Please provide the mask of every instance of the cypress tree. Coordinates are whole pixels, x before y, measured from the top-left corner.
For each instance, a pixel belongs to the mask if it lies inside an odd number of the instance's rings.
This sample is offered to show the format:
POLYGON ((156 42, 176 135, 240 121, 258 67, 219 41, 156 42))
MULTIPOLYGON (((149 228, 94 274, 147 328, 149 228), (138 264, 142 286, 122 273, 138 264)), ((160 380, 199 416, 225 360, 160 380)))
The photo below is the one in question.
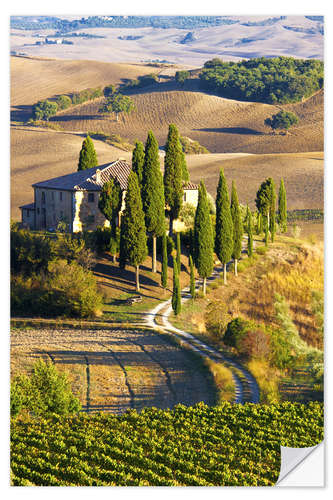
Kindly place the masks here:
POLYGON ((146 230, 139 185, 136 173, 132 171, 129 176, 125 201, 125 209, 121 218, 120 245, 120 263, 121 267, 125 267, 126 262, 135 267, 136 271, 136 291, 140 291, 139 276, 139 267, 148 254, 146 230))
POLYGON ((152 272, 156 272, 156 237, 162 235, 165 230, 165 203, 163 181, 159 159, 159 150, 157 141, 152 131, 150 130, 146 141, 142 179, 142 196, 143 208, 145 215, 145 220, 147 231, 152 235, 153 241, 152 272))
POLYGON ((185 154, 183 150, 181 150, 181 165, 182 175, 182 179, 185 183, 189 181, 189 179, 190 179, 187 165, 186 158, 185 154))
POLYGON ((264 236, 265 234, 264 238, 266 248, 268 246, 269 238, 269 231, 268 220, 266 217, 264 224, 264 236))
POLYGON ((182 204, 183 198, 182 164, 182 149, 177 128, 175 124, 170 124, 165 150, 164 169, 164 185, 165 199, 168 209, 170 221, 170 225, 169 234, 172 235, 173 229, 173 220, 178 218, 182 204))
POLYGON ((189 258, 190 272, 190 293, 193 299, 195 298, 195 283, 194 266, 192 257, 190 254, 189 258))
POLYGON ((272 213, 272 196, 275 192, 273 180, 272 178, 268 178, 262 183, 257 193, 255 202, 258 210, 262 215, 264 228, 265 228, 265 219, 269 220, 268 221, 268 228, 270 229, 271 225, 270 224, 270 217, 272 213))
POLYGON ((206 279, 211 275, 214 266, 213 255, 214 244, 213 231, 208 202, 206 189, 203 181, 200 181, 198 204, 196 210, 194 226, 194 259, 196 267, 201 278, 203 278, 203 294, 206 295, 206 279))
POLYGON ((179 274, 178 265, 176 261, 176 259, 173 255, 173 286, 172 301, 171 299, 172 304, 172 308, 174 312, 175 316, 179 314, 181 310, 181 294, 179 278, 179 274))
POLYGON ((221 168, 217 190, 216 203, 216 220, 215 243, 215 252, 224 267, 224 284, 227 284, 226 269, 226 265, 231 259, 233 248, 233 223, 231 215, 228 190, 223 170, 221 168))
POLYGON ((286 192, 283 178, 281 178, 279 190, 278 201, 278 222, 281 229, 281 232, 284 233, 287 231, 287 209, 286 192))
POLYGON ((162 262, 161 281, 162 287, 165 288, 167 287, 168 269, 168 261, 167 248, 167 244, 166 233, 164 232, 162 236, 162 262))
MULTIPOLYGON (((111 236, 115 242, 117 240, 116 236, 117 222, 122 203, 122 193, 120 185, 118 181, 114 179, 111 179, 103 185, 99 199, 98 206, 100 210, 108 221, 110 222, 111 236)), ((113 241, 112 247, 113 261, 115 261, 116 246, 113 241)))
POLYGON ((79 155, 78 170, 79 171, 94 167, 98 165, 98 161, 96 152, 94 146, 93 142, 88 134, 82 144, 81 150, 79 155))
POLYGON ((275 185, 273 179, 271 179, 270 187, 271 191, 270 199, 269 216, 269 229, 271 236, 271 241, 274 242, 275 235, 276 229, 276 198, 275 185))
POLYGON ((180 234, 181 233, 177 232, 176 237, 176 250, 177 254, 176 258, 179 271, 180 273, 181 271, 181 247, 180 234))
POLYGON ((258 211, 257 214, 257 235, 260 235, 263 231, 263 220, 262 215, 260 211, 258 211))
POLYGON ((137 174, 139 182, 140 187, 142 183, 142 175, 144 163, 144 156, 145 156, 143 143, 140 141, 136 141, 135 143, 135 147, 132 154, 132 170, 137 174))
POLYGON ((246 218, 247 222, 247 233, 248 237, 247 248, 248 256, 251 257, 252 257, 253 253, 253 231, 252 216, 251 209, 250 211, 248 204, 247 206, 247 214, 246 218))
POLYGON ((234 271, 236 276, 238 275, 237 270, 237 266, 238 260, 241 256, 242 246, 243 226, 241 218, 240 209, 238 201, 238 197, 234 181, 232 181, 231 200, 231 205, 230 209, 233 222, 233 248, 232 257, 234 260, 234 271))

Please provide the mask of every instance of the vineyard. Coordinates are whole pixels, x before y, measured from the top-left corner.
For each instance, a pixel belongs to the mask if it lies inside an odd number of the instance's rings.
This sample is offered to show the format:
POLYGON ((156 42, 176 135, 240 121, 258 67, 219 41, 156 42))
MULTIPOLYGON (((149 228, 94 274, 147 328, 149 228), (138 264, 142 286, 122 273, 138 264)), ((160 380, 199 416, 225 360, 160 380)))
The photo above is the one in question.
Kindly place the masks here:
POLYGON ((319 403, 300 404, 286 403, 278 405, 233 405, 224 402, 220 408, 209 407, 201 403, 193 407, 177 406, 172 410, 144 409, 140 414, 131 409, 121 416, 100 414, 92 415, 81 414, 73 417, 52 417, 48 419, 31 419, 13 420, 11 428, 11 481, 14 486, 32 485, 49 486, 273 486, 278 479, 280 468, 280 445, 292 447, 308 447, 316 445, 323 439, 323 405, 319 403))

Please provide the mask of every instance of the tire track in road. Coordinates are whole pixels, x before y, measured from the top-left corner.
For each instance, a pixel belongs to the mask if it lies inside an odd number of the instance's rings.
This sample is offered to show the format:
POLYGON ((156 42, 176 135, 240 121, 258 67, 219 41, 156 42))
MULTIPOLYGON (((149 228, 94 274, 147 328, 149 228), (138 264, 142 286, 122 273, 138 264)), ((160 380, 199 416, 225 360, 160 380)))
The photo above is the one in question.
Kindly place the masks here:
POLYGON ((125 383, 126 387, 127 387, 130 398, 130 405, 131 409, 135 409, 135 394, 131 387, 131 386, 128 379, 128 374, 126 369, 124 365, 120 360, 113 350, 108 346, 100 342, 98 342, 98 344, 105 348, 112 356, 122 369, 124 375, 125 383))
POLYGON ((141 344, 132 340, 128 339, 127 338, 128 341, 137 346, 149 357, 157 364, 159 365, 165 377, 167 387, 173 398, 175 404, 177 401, 177 394, 174 388, 173 387, 169 372, 168 371, 165 367, 161 361, 160 361, 149 351, 141 344))

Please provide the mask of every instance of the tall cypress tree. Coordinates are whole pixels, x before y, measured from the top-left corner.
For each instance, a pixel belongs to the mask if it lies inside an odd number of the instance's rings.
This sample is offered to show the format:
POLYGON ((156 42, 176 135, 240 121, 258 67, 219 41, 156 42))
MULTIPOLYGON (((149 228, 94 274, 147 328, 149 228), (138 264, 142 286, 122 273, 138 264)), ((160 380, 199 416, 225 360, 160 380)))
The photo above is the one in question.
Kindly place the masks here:
POLYGON ((177 254, 176 255, 177 264, 179 269, 179 272, 181 272, 181 245, 180 234, 181 233, 177 232, 176 237, 176 250, 177 254))
POLYGON ((238 260, 241 256, 242 246, 243 226, 241 218, 240 209, 238 201, 238 197, 234 181, 232 181, 231 200, 231 205, 230 209, 233 222, 233 248, 232 257, 234 260, 234 271, 236 276, 238 275, 237 270, 237 266, 238 260))
POLYGON ((271 241, 274 242, 275 235, 276 229, 276 198, 275 185, 273 179, 271 179, 270 189, 271 189, 270 201, 270 205, 269 214, 270 214, 269 221, 269 228, 271 236, 271 241))
POLYGON ((135 144, 132 155, 132 170, 137 174, 139 182, 140 187, 142 183, 142 177, 144 162, 144 156, 145 156, 143 143, 140 141, 136 141, 135 144))
POLYGON ((127 262, 135 267, 136 271, 136 291, 140 292, 139 273, 139 267, 148 254, 147 240, 144 213, 142 206, 140 191, 138 180, 136 173, 132 171, 129 176, 125 201, 125 209, 121 218, 120 245, 120 263, 121 267, 125 266, 127 262))
POLYGON ((161 281, 162 287, 165 288, 167 287, 168 271, 168 263, 167 246, 166 233, 164 232, 162 236, 162 262, 161 281))
POLYGON ((215 252, 224 267, 224 284, 227 284, 226 267, 227 263, 230 261, 233 249, 233 223, 231 215, 229 198, 227 184, 225 179, 223 170, 221 168, 217 190, 216 203, 216 220, 215 243, 215 252))
POLYGON ((182 179, 185 183, 189 181, 189 179, 190 179, 187 165, 186 158, 185 154, 183 150, 181 150, 181 163, 182 175, 182 179))
POLYGON ((195 283, 194 266, 192 257, 190 254, 189 258, 190 272, 190 293, 193 300, 195 297, 195 283))
POLYGON ((78 167, 78 171, 83 170, 94 167, 98 165, 98 161, 96 152, 94 146, 93 142, 88 134, 82 144, 82 145, 79 157, 78 167))
POLYGON ((110 223, 111 232, 111 236, 114 240, 111 246, 113 251, 113 261, 115 261, 116 245, 114 244, 117 237, 116 231, 117 227, 117 222, 122 203, 122 191, 120 185, 118 181, 114 179, 110 179, 110 181, 106 182, 102 187, 100 196, 99 198, 98 207, 105 217, 110 223))
POLYGON ((200 181, 198 204, 196 210, 194 225, 194 259, 196 267, 201 278, 203 278, 203 294, 206 295, 206 280, 212 273, 214 265, 213 256, 214 242, 213 235, 213 231, 206 189, 203 181, 200 181))
POLYGON ((172 235, 173 229, 173 220, 178 218, 182 204, 183 198, 182 164, 182 150, 177 127, 173 124, 170 124, 165 150, 164 169, 164 185, 165 199, 168 209, 170 221, 170 225, 169 234, 172 235))
POLYGON ((247 206, 247 212, 246 216, 247 232, 248 237, 247 248, 248 256, 252 258, 253 252, 253 229, 252 216, 251 209, 250 211, 248 204, 247 206))
POLYGON ((174 312, 175 316, 179 314, 181 310, 181 294, 179 278, 179 274, 178 265, 176 261, 176 259, 173 255, 173 290, 171 302, 172 302, 172 308, 174 312))
POLYGON ((278 223, 281 229, 281 232, 284 233, 287 231, 287 207, 286 192, 283 178, 281 178, 279 190, 278 201, 278 223))
POLYGON ((163 181, 159 159, 159 150, 157 141, 151 129, 146 140, 144 162, 142 176, 142 196, 143 208, 145 215, 145 220, 147 231, 152 235, 153 241, 152 272, 156 272, 156 237, 162 235, 165 230, 165 203, 163 181))
POLYGON ((260 235, 263 231, 263 222, 262 213, 259 211, 257 211, 257 222, 256 231, 257 235, 260 235))

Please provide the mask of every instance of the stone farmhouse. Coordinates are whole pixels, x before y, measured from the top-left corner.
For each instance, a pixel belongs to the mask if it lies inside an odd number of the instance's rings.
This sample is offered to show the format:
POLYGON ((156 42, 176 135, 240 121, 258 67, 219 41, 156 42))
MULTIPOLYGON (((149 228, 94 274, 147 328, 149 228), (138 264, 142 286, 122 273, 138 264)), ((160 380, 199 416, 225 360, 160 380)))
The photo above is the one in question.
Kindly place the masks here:
MULTIPOLYGON (((60 222, 65 222, 68 226, 69 231, 74 233, 86 230, 94 230, 98 226, 110 226, 108 222, 98 208, 99 195, 103 184, 113 178, 118 180, 123 194, 123 202, 119 218, 125 207, 124 203, 128 178, 131 171, 131 165, 121 158, 111 163, 76 172, 33 184, 34 192, 34 202, 21 206, 22 226, 36 230, 55 230, 60 222)), ((198 200, 198 186, 189 182, 184 185, 183 203, 189 203, 196 207, 198 200)), ((174 221, 175 230, 181 230, 181 221, 174 221)))

